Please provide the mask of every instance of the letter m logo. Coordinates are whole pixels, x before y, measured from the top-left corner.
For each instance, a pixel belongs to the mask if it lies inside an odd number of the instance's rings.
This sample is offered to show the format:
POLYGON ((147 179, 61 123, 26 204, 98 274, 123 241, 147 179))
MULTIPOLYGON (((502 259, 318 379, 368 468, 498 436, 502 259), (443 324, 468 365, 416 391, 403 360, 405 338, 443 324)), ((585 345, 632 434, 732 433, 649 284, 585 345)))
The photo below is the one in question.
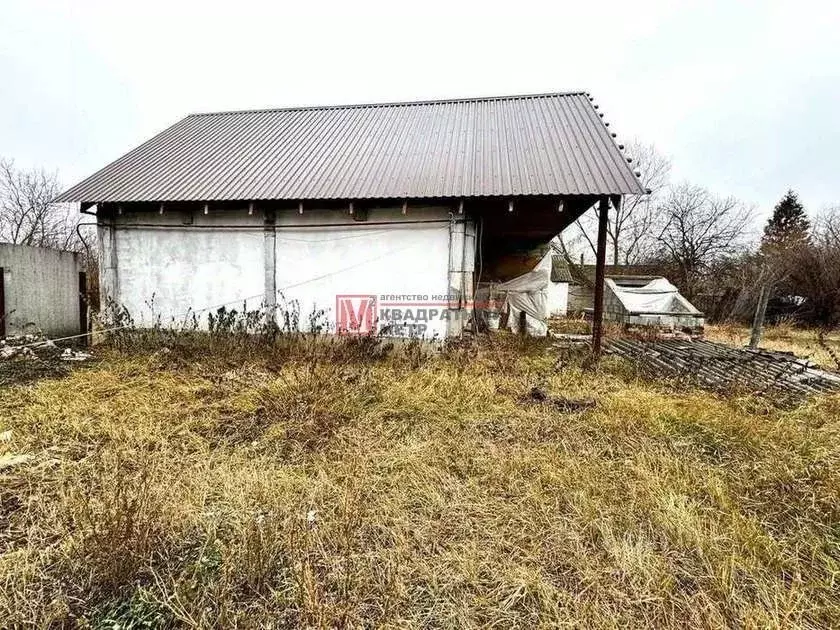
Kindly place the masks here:
POLYGON ((376 323, 376 309, 377 299, 375 295, 336 295, 336 331, 340 334, 368 334, 375 331, 376 323))

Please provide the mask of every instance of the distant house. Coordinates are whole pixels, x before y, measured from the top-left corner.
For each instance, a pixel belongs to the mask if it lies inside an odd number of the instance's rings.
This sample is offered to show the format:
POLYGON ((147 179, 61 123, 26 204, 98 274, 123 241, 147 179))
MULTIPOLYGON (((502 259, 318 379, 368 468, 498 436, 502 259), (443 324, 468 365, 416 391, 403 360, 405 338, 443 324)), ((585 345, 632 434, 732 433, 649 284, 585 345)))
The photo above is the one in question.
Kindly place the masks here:
POLYGON ((140 324, 158 317, 174 325, 193 315, 203 316, 219 307, 264 311, 293 327, 440 337, 459 333, 472 316, 474 291, 479 282, 507 280, 493 275, 502 260, 545 244, 595 204, 645 192, 588 94, 572 93, 382 104, 314 107, 189 115, 61 195, 57 201, 80 202, 82 211, 97 215, 103 297, 125 306, 140 324))
POLYGON ((87 327, 85 297, 86 276, 78 254, 59 250, 4 243, 0 243, 0 338, 21 334, 42 333, 53 337, 75 335, 85 331, 87 327))

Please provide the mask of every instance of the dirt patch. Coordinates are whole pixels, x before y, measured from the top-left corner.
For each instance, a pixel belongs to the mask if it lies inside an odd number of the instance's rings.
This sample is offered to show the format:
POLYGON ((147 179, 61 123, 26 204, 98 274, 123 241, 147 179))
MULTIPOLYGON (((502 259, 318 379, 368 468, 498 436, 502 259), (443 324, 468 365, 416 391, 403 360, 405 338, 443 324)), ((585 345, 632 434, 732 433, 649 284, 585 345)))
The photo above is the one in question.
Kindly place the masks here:
POLYGON ((73 366, 89 362, 92 358, 92 354, 83 349, 68 347, 60 347, 49 340, 32 335, 18 336, 0 340, 0 387, 18 384, 25 384, 47 378, 60 378, 69 374, 73 366))

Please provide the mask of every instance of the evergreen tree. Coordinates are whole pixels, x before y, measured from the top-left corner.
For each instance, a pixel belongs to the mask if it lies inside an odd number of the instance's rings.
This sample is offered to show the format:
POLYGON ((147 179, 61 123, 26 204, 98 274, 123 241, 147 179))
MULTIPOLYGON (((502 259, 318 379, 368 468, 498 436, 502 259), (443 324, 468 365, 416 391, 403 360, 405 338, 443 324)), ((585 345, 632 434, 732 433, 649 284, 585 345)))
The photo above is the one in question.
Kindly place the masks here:
POLYGON ((773 214, 764 229, 761 245, 762 253, 773 253, 787 250, 794 246, 801 244, 807 241, 810 228, 810 224, 803 206, 799 201, 796 192, 790 189, 775 207, 773 214))

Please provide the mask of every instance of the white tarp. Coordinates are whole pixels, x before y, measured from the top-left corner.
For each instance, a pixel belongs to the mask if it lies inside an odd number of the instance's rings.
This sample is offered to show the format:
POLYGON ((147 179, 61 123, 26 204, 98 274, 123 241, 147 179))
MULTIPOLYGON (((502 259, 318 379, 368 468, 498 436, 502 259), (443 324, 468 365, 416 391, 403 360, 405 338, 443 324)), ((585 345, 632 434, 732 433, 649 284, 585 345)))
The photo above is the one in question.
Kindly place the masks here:
POLYGON ((507 282, 494 286, 492 291, 505 294, 505 306, 509 309, 508 326, 511 330, 518 332, 520 313, 524 312, 526 316, 526 327, 528 334, 539 336, 545 336, 547 332, 548 307, 551 264, 551 257, 547 256, 532 270, 507 282))
POLYGON ((546 319, 548 296, 547 291, 549 279, 549 273, 544 270, 533 270, 514 279, 494 287, 498 291, 505 293, 507 302, 511 307, 524 312, 535 319, 542 320, 546 319))
POLYGON ((613 281, 608 279, 607 284, 624 307, 630 313, 643 313, 648 314, 681 312, 700 315, 700 311, 691 304, 680 294, 678 289, 665 278, 658 278, 640 287, 619 286, 613 281))

